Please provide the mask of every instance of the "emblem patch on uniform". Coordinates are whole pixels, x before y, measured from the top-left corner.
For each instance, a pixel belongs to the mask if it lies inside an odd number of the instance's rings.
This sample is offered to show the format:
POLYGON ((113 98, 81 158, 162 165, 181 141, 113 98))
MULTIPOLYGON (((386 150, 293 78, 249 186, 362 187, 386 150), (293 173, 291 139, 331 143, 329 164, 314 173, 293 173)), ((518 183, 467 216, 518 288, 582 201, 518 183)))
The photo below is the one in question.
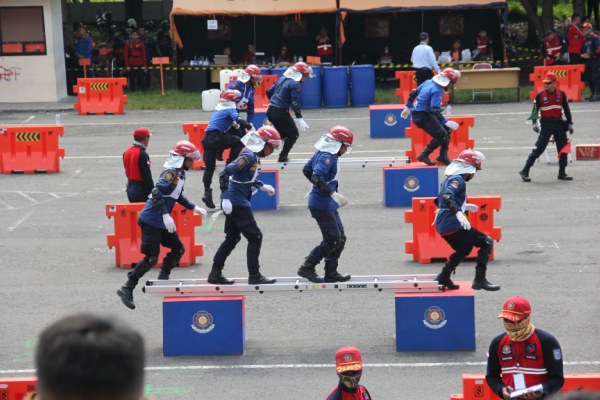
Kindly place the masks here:
POLYGON ((526 347, 526 353, 527 353, 531 354, 536 352, 536 344, 532 343, 528 343, 526 347))
POLYGON ((456 180, 452 180, 454 181, 450 182, 450 186, 451 186, 456 189, 458 189, 460 187, 460 183, 456 180))
POLYGON ((198 311, 193 317, 191 328, 195 331, 202 334, 207 333, 213 330, 215 326, 213 318, 211 314, 206 311, 198 311))
POLYGON ((176 174, 175 173, 171 171, 167 171, 164 176, 164 179, 169 182, 171 182, 176 178, 176 174))
POLYGON ((511 345, 504 345, 502 348, 502 354, 506 354, 505 355, 513 353, 512 352, 511 345))
POLYGON ((413 176, 408 176, 405 180, 404 185, 404 189, 409 192, 414 192, 420 189, 420 183, 417 177, 413 176))
POLYGON ((248 164, 248 159, 247 161, 246 157, 240 157, 237 162, 236 165, 240 168, 242 168, 248 164))
POLYGON ((326 158, 325 161, 326 164, 330 164, 331 160, 328 158, 326 158))
POLYGON ((437 306, 430 306, 425 312, 423 321, 424 325, 431 329, 440 329, 446 325, 447 321, 445 317, 445 313, 443 309, 437 306))
POLYGON ((396 125, 397 123, 397 117, 393 114, 390 113, 385 116, 384 123, 385 125, 390 127, 396 125))
POLYGON ((553 355, 555 360, 560 360, 562 358, 561 349, 553 349, 553 355))

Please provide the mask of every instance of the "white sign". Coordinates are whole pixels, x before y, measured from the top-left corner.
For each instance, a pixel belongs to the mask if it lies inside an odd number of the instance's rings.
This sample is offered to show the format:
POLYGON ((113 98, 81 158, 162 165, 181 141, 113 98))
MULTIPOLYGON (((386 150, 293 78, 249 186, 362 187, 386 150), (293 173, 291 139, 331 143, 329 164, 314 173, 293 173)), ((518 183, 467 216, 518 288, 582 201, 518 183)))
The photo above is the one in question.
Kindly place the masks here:
POLYGON ((207 20, 207 29, 210 30, 218 30, 218 21, 216 20, 207 20))

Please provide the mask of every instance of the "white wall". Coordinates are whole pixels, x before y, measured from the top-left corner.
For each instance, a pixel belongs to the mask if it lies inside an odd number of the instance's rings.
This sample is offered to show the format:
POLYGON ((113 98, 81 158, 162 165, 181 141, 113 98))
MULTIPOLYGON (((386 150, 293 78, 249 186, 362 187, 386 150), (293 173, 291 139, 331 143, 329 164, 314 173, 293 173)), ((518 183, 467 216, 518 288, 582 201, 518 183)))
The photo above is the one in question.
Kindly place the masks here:
POLYGON ((52 102, 57 101, 67 96, 64 55, 61 0, 1 0, 0 7, 23 6, 43 6, 47 54, 43 55, 13 56, 0 56, 0 103, 21 102, 52 102))

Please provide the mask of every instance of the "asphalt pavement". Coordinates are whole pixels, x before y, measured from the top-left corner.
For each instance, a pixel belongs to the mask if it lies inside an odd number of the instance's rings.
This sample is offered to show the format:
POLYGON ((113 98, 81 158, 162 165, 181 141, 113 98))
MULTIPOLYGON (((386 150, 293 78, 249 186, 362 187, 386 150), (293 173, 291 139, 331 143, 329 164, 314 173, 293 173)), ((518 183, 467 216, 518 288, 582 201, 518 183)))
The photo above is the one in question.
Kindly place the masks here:
MULTIPOLYGON (((58 174, 0 175, 0 290, 3 296, 0 305, 0 376, 34 375, 33 352, 39 332, 52 321, 74 312, 102 313, 125 320, 143 333, 147 348, 147 393, 157 399, 323 399, 337 383, 333 358, 339 346, 352 345, 361 348, 365 365, 362 381, 375 399, 442 400, 461 391, 461 373, 485 373, 486 352, 491 339, 503 330, 497 316, 506 298, 518 294, 531 300, 533 324, 554 334, 562 344, 566 372, 598 372, 600 368, 600 304, 597 299, 600 282, 598 250, 600 203, 599 161, 573 161, 566 171, 575 178, 570 182, 559 181, 556 148, 549 147, 550 164, 542 157, 531 170, 532 183, 523 183, 518 174, 537 137, 525 121, 531 110, 531 102, 453 106, 454 115, 475 115, 475 125, 470 134, 487 159, 468 187, 469 196, 501 195, 503 208, 495 214, 495 225, 502 227, 502 239, 495 244, 495 260, 489 263, 488 280, 503 287, 499 292, 475 292, 477 350, 460 352, 395 352, 394 296, 390 293, 263 294, 246 296, 246 349, 242 356, 162 357, 162 299, 135 290, 136 310, 125 309, 115 292, 126 279, 126 271, 115 267, 115 254, 106 245, 106 235, 113 232, 113 221, 105 216, 105 203, 126 202, 125 183, 121 154, 130 144, 134 128, 146 125, 154 135, 149 146, 153 175, 157 177, 171 145, 184 138, 181 122, 209 120, 210 114, 198 111, 126 111, 125 115, 82 116, 61 107, 4 108, 0 116, 0 125, 53 125, 58 111, 66 131, 59 144, 67 150, 58 174)), ((349 205, 340 211, 348 239, 340 264, 340 272, 360 275, 438 273, 441 263, 421 265, 404 252, 404 242, 412 239, 412 225, 404 223, 404 208, 384 208, 381 168, 341 170, 339 191, 349 199, 349 205)), ((293 276, 306 255, 320 240, 319 230, 306 207, 309 184, 299 170, 280 173, 280 210, 256 212, 256 218, 264 236, 261 257, 262 272, 268 276, 293 276)), ((313 153, 316 140, 333 124, 343 124, 354 130, 355 146, 348 158, 404 156, 411 139, 370 139, 368 108, 303 110, 310 132, 302 133, 290 157, 296 160, 306 159, 313 153)), ((207 277, 215 250, 223 238, 223 217, 213 224, 196 228, 197 240, 205 245, 204 254, 194 266, 173 271, 177 278, 207 277)), ((575 126, 574 143, 600 143, 598 103, 571 103, 575 126)), ((231 255, 224 272, 229 277, 245 277, 245 239, 231 255)), ((202 171, 189 171, 184 194, 199 205, 202 194, 202 171)), ((456 280, 471 281, 474 275, 474 262, 465 262, 457 269, 456 280)), ((150 271, 147 278, 154 278, 158 271, 150 271)))

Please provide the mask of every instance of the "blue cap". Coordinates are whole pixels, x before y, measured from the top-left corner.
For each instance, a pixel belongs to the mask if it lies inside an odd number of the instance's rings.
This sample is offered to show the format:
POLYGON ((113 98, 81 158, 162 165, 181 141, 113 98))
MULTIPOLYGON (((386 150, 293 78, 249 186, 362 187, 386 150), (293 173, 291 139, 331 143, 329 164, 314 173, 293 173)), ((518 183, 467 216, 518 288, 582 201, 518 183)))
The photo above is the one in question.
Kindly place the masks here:
POLYGON ((429 37, 429 34, 426 32, 422 32, 421 34, 420 32, 419 39, 422 40, 423 40, 429 37))

